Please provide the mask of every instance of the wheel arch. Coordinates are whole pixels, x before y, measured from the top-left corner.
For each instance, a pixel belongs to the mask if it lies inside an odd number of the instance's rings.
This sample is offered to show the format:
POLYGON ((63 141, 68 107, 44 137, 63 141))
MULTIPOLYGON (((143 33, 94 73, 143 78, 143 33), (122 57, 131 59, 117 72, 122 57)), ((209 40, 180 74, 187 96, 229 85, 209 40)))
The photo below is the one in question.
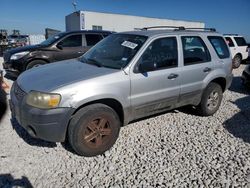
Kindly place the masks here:
POLYGON ((38 60, 46 62, 46 64, 51 62, 47 59, 41 58, 36 58, 28 60, 25 66, 25 70, 26 70, 28 65, 32 62, 38 60))
POLYGON ((76 109, 73 113, 72 116, 75 114, 81 109, 87 106, 92 104, 96 104, 98 103, 106 105, 112 108, 118 115, 123 125, 124 121, 124 109, 122 105, 118 100, 111 98, 103 98, 105 99, 100 99, 91 101, 81 105, 77 108, 76 109))

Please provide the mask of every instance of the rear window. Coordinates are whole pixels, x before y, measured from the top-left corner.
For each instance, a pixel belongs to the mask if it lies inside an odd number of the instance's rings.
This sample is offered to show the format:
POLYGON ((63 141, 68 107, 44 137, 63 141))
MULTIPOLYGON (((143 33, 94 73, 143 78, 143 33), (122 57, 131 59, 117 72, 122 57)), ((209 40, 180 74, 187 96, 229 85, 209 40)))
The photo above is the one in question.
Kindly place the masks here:
POLYGON ((209 36, 208 38, 216 52, 220 59, 228 58, 230 57, 230 53, 228 49, 227 45, 222 37, 216 36, 209 36))
POLYGON ((93 46, 101 40, 104 38, 100 35, 98 34, 86 34, 85 36, 86 38, 87 46, 93 46))
POLYGON ((228 45, 230 46, 228 47, 234 47, 234 44, 231 38, 229 37, 225 37, 226 40, 228 45))
POLYGON ((244 38, 242 37, 234 37, 235 40, 238 46, 247 46, 247 44, 244 38))

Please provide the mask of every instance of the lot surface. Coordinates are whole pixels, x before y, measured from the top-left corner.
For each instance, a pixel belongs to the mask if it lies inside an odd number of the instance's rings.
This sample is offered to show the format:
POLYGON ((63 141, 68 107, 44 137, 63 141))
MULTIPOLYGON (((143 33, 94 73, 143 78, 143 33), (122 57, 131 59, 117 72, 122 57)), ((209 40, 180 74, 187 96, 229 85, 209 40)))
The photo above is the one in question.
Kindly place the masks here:
MULTIPOLYGON (((10 187, 14 185, 28 187, 104 187, 188 187, 232 187, 250 187, 250 101, 249 92, 241 86, 240 77, 245 65, 234 71, 234 79, 231 88, 225 92, 221 107, 213 117, 199 117, 189 110, 185 109, 175 110, 162 115, 128 125, 122 128, 119 138, 113 148, 101 156, 89 158, 77 156, 66 146, 60 143, 51 143, 31 138, 16 122, 11 120, 10 110, 7 112, 0 126, 0 187, 10 187)), ((0 59, 0 68, 2 65, 2 59, 0 59)))

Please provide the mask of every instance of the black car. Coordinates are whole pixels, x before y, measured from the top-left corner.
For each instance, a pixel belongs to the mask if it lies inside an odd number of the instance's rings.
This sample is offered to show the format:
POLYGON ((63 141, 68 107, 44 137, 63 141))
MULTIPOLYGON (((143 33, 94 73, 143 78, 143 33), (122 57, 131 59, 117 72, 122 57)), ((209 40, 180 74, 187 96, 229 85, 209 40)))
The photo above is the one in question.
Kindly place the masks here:
POLYGON ((4 81, 3 83, 3 77, 1 69, 0 72, 0 122, 6 110, 7 106, 7 101, 6 92, 4 90, 3 85, 4 81))
POLYGON ((86 30, 84 31, 79 31, 63 32, 49 38, 40 44, 31 46, 27 46, 8 50, 4 53, 4 61, 3 66, 7 73, 11 74, 11 76, 18 76, 22 72, 28 69, 41 65, 54 62, 63 60, 76 58, 82 55, 94 45, 101 40, 112 33, 108 31, 94 31, 86 30))
POLYGON ((247 65, 242 74, 242 81, 243 85, 248 86, 246 87, 250 87, 250 65, 247 65))

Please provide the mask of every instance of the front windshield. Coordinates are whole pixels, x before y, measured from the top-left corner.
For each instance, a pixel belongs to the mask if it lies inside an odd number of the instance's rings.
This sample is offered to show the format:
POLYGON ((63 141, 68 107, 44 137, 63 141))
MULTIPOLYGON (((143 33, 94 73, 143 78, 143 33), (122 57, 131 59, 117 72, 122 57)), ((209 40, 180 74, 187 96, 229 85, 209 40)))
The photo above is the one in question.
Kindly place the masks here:
POLYGON ((43 45, 48 46, 52 44, 58 40, 60 38, 65 35, 64 33, 60 33, 58 34, 57 34, 48 38, 48 39, 40 43, 40 45, 43 45))
POLYGON ((132 59, 148 38, 145 36, 136 35, 124 34, 113 34, 104 39, 86 53, 81 57, 81 61, 86 63, 93 64, 100 67, 106 67, 116 69, 120 69, 125 67, 132 59))

